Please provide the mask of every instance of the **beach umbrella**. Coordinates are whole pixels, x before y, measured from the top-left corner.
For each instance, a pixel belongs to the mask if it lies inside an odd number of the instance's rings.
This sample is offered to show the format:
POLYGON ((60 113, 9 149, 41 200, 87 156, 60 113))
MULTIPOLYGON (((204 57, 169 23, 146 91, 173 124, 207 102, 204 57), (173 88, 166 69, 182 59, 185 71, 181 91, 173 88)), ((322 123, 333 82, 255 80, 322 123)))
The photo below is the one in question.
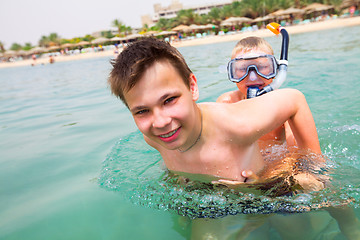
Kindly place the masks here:
POLYGON ((178 33, 174 31, 173 31, 164 31, 154 34, 154 36, 163 36, 174 35, 178 33))
POLYGON ((304 8, 303 9, 306 13, 319 12, 328 10, 334 8, 334 6, 330 5, 326 5, 318 3, 313 3, 304 8))
POLYGON ((287 9, 282 12, 282 15, 299 14, 304 14, 305 12, 305 10, 291 7, 287 9))
POLYGON ((145 32, 144 35, 147 36, 153 35, 156 36, 156 34, 160 33, 157 31, 148 31, 150 32, 145 32))
POLYGON ((190 32, 191 30, 189 26, 185 25, 180 25, 178 26, 173 28, 172 31, 183 32, 190 32))
POLYGON ((345 8, 358 5, 359 3, 360 5, 360 0, 343 0, 343 1, 340 7, 343 8, 345 8))
POLYGON ((29 51, 30 54, 37 53, 41 53, 46 51, 47 49, 42 47, 38 47, 40 46, 36 47, 30 50, 29 51))
POLYGON ((76 46, 81 46, 90 45, 91 43, 87 41, 82 41, 78 43, 77 42, 76 46))
POLYGON ((68 43, 64 43, 66 44, 62 44, 61 47, 62 48, 70 48, 76 46, 76 44, 68 43))
POLYGON ((58 46, 50 46, 52 47, 48 47, 47 50, 47 51, 51 51, 60 49, 62 47, 58 46))
POLYGON ((253 19, 245 17, 231 17, 227 19, 223 21, 222 21, 220 25, 223 26, 229 26, 236 25, 246 22, 251 22, 253 19))
POLYGON ((269 15, 274 16, 281 16, 284 11, 284 9, 280 9, 274 12, 269 14, 269 15))
POLYGON ((22 55, 28 55, 28 51, 22 50, 20 50, 16 52, 16 55, 19 55, 17 56, 22 55))
POLYGON ((140 34, 132 34, 127 36, 123 39, 127 40, 130 40, 144 37, 144 35, 140 34))
POLYGON ((120 41, 124 38, 116 37, 112 37, 114 38, 109 39, 114 42, 116 41, 120 41))
POLYGON ((192 24, 188 27, 192 30, 199 30, 203 28, 199 25, 193 24, 192 24))
POLYGON ((7 57, 15 56, 16 55, 16 51, 10 50, 8 50, 4 52, 4 56, 7 57))
POLYGON ((213 24, 206 24, 208 25, 204 25, 204 29, 212 29, 217 28, 217 26, 213 24))
POLYGON ((93 40, 91 43, 96 44, 104 43, 110 41, 108 38, 100 37, 98 38, 93 40))
POLYGON ((267 15, 263 17, 259 17, 253 20, 252 22, 259 22, 266 21, 272 19, 274 19, 274 16, 268 15, 267 15))

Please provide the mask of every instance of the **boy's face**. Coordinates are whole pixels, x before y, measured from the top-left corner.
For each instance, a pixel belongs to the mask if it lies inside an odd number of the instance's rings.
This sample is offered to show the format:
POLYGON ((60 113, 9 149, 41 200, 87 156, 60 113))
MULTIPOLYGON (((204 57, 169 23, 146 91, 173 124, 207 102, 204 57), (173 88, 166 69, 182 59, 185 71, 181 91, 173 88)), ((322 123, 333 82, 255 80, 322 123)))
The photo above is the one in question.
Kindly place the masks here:
MULTIPOLYGON (((250 71, 250 72, 247 77, 238 83, 236 83, 237 86, 240 92, 245 96, 247 96, 247 92, 248 88, 252 86, 256 86, 260 89, 262 89, 273 81, 273 79, 267 79, 260 76, 255 72, 257 71, 250 71)), ((268 54, 268 55, 272 55, 272 53, 267 49, 254 48, 254 49, 244 52, 245 51, 240 51, 235 54, 232 58, 240 58, 253 57, 268 54)))
POLYGON ((190 80, 190 90, 186 85, 174 67, 166 60, 161 62, 157 62, 152 66, 146 70, 143 76, 132 89, 124 94, 127 103, 137 126, 144 136, 156 143, 168 149, 172 150, 184 147, 193 142, 196 137, 193 130, 197 123, 196 118, 197 107, 195 102, 198 98, 198 90, 195 76, 192 74, 189 76, 190 80))

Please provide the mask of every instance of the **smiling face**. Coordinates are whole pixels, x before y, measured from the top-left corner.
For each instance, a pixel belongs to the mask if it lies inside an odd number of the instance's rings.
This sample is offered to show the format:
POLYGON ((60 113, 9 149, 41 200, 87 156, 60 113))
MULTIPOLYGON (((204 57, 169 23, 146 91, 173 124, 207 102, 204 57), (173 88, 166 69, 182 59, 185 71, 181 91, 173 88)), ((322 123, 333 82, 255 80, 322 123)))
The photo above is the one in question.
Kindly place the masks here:
POLYGON ((181 149, 185 149, 195 141, 198 135, 201 123, 198 112, 198 108, 195 102, 198 98, 198 91, 196 79, 192 73, 189 77, 190 88, 186 86, 183 80, 175 69, 168 61, 165 60, 160 62, 156 62, 146 70, 141 78, 134 87, 124 93, 125 98, 136 124, 139 129, 147 139, 169 150, 181 149))
MULTIPOLYGON (((247 95, 247 91, 249 87, 253 86, 257 86, 260 89, 262 89, 273 81, 273 79, 267 79, 260 76, 256 73, 257 72, 253 70, 249 72, 249 74, 243 80, 236 84, 240 92, 245 96, 247 95)), ((253 48, 253 49, 246 51, 241 51, 235 52, 237 53, 232 56, 232 60, 234 58, 243 58, 254 57, 267 54, 272 55, 271 51, 267 49, 253 48)))

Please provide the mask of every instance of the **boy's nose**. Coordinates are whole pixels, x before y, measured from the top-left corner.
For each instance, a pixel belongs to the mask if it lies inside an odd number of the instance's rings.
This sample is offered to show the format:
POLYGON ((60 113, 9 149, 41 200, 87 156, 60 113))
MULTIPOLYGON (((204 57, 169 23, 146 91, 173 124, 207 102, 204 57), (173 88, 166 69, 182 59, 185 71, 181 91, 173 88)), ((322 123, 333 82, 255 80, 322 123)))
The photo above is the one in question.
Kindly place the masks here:
POLYGON ((255 70, 250 70, 249 75, 249 80, 251 81, 255 81, 259 79, 259 75, 257 74, 255 70))
POLYGON ((155 128, 161 128, 165 127, 170 123, 171 119, 170 117, 163 113, 157 112, 158 113, 154 113, 152 126, 155 128))

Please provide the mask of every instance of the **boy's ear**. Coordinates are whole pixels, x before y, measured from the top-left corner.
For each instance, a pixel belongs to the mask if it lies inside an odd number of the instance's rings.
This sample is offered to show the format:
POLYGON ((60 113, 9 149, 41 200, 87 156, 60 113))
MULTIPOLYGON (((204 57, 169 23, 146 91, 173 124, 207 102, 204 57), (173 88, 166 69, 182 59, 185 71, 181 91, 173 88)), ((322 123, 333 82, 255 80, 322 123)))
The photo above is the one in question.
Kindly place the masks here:
POLYGON ((193 73, 191 73, 189 78, 190 84, 190 89, 192 96, 193 100, 196 101, 199 99, 199 91, 196 77, 195 76, 193 73))

